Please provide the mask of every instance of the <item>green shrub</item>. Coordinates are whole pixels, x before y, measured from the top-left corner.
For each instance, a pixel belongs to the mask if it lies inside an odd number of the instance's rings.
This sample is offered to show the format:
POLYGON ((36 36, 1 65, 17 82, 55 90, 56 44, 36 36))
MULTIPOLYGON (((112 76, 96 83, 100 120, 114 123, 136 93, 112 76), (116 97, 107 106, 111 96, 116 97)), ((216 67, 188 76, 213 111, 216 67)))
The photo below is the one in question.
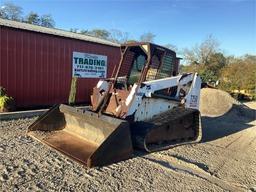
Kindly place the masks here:
POLYGON ((6 93, 6 89, 0 86, 0 112, 4 112, 13 111, 15 110, 15 103, 13 98, 8 96, 6 93))
POLYGON ((13 100, 13 98, 9 97, 6 95, 2 96, 0 96, 0 108, 4 108, 9 102, 13 100))
POLYGON ((6 95, 6 89, 1 86, 0 87, 0 97, 6 95))
POLYGON ((14 106, 14 99, 11 97, 9 97, 6 95, 2 96, 0 96, 0 112, 3 111, 1 112, 13 111, 15 109, 14 106))

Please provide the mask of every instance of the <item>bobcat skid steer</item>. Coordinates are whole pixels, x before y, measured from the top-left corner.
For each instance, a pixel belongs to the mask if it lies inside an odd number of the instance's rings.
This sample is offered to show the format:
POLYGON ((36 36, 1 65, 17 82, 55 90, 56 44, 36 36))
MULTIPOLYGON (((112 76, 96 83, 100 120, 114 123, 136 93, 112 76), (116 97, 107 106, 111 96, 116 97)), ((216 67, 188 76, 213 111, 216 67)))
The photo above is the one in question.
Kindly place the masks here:
POLYGON ((185 74, 173 76, 175 63, 177 60, 175 52, 163 47, 149 43, 131 43, 121 45, 121 58, 120 63, 116 67, 111 78, 99 80, 91 95, 91 105, 90 109, 86 110, 77 109, 63 104, 57 105, 41 116, 28 128, 28 135, 53 148, 88 167, 102 166, 114 163, 132 157, 134 148, 142 149, 148 152, 152 152, 167 149, 177 145, 195 142, 201 140, 201 119, 199 110, 199 105, 201 82, 200 77, 196 74, 185 74))

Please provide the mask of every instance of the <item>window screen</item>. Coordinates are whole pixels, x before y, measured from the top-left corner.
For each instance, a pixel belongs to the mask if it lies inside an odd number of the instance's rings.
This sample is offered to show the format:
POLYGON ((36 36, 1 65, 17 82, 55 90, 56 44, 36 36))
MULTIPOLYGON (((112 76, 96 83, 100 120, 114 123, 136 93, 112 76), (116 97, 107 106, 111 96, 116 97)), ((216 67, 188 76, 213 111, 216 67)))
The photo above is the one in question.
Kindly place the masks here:
POLYGON ((147 81, 151 80, 155 80, 156 78, 157 72, 160 65, 160 61, 158 57, 155 55, 153 56, 152 57, 151 64, 149 69, 148 70, 146 78, 147 81))
POLYGON ((162 65, 160 67, 159 71, 157 75, 157 79, 159 79, 169 77, 172 75, 173 67, 174 63, 172 62, 174 62, 173 55, 167 53, 163 58, 162 65))

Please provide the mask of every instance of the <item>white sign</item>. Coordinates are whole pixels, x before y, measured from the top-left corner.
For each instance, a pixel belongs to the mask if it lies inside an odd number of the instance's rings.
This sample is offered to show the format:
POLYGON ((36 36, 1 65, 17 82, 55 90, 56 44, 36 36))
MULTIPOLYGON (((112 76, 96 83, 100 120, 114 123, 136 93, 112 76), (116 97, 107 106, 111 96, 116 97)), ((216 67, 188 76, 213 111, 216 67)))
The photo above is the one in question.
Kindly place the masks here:
POLYGON ((106 78, 107 74, 107 56, 101 55, 92 54, 86 53, 77 52, 73 52, 73 77, 88 78, 106 78))

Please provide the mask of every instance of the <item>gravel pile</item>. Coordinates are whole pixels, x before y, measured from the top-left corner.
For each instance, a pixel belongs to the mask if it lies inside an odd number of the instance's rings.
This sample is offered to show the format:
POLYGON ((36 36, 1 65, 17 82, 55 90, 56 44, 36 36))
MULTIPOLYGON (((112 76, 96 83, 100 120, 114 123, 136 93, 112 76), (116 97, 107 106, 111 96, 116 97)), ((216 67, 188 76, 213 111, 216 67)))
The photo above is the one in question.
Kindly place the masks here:
POLYGON ((231 97, 227 92, 217 89, 207 88, 203 88, 202 90, 201 88, 200 103, 200 111, 203 115, 207 116, 212 117, 220 116, 226 113, 231 110, 233 106, 241 105, 238 101, 231 97))

